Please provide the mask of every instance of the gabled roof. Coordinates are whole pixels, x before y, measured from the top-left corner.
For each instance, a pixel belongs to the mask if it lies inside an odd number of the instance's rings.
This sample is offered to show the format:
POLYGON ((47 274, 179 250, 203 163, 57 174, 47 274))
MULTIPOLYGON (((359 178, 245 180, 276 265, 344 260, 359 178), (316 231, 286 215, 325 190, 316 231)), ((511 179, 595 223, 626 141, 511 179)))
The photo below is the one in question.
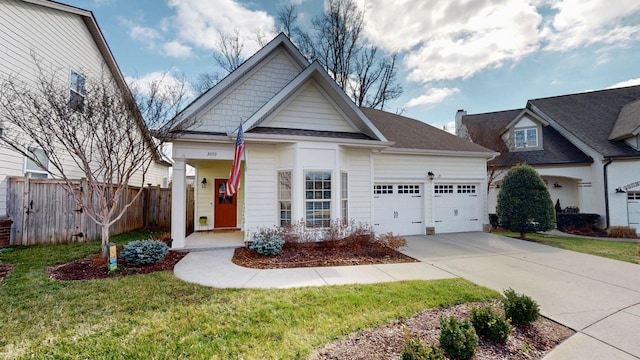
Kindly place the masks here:
POLYGON ((186 107, 173 119, 164 126, 162 130, 176 128, 182 123, 191 120, 200 111, 216 101, 216 100, 225 95, 226 91, 244 76, 249 73, 274 51, 281 47, 287 50, 287 53, 300 68, 301 71, 309 65, 309 62, 300 52, 285 34, 281 33, 259 50, 232 72, 214 86, 194 100, 186 107))
POLYGON ((390 147, 394 149, 441 152, 452 153, 477 153, 478 155, 490 157, 496 154, 487 148, 486 148, 417 120, 379 110, 368 108, 361 108, 362 111, 371 121, 384 135, 387 139, 395 143, 390 147))
POLYGON ((525 108, 503 111, 462 116, 462 122, 466 127, 471 138, 475 143, 500 152, 500 155, 491 161, 491 165, 502 166, 510 166, 525 162, 530 165, 569 164, 582 163, 590 163, 594 161, 550 126, 543 127, 542 133, 543 145, 543 150, 523 151, 511 152, 501 137, 503 130, 508 127, 525 112, 525 108))
MULTIPOLYGON (((548 121, 561 132, 566 131, 605 157, 618 157, 639 156, 640 152, 631 147, 623 141, 611 141, 610 136, 619 134, 618 129, 614 132, 621 111, 624 106, 640 99, 640 86, 627 87, 588 92, 530 100, 527 107, 548 121)), ((623 116, 620 127, 627 131, 627 117, 623 116)), ((627 110, 633 112, 635 105, 627 110)))
POLYGON ((385 142, 388 140, 385 137, 371 122, 336 83, 327 73, 317 61, 310 65, 247 120, 244 125, 249 133, 252 128, 267 125, 270 119, 283 109, 295 93, 309 81, 313 81, 322 89, 328 100, 338 108, 344 115, 346 120, 360 132, 373 139, 385 142))
POLYGON ((531 118, 542 125, 542 126, 546 126, 550 124, 549 123, 532 112, 528 109, 522 109, 519 114, 514 117, 511 122, 504 126, 501 132, 501 134, 505 133, 518 123, 522 118, 526 116, 531 118))
POLYGON ((627 104, 622 108, 610 135, 608 140, 619 140, 638 135, 640 132, 640 99, 627 104))
MULTIPOLYGON (((119 89, 123 92, 123 96, 128 97, 133 101, 133 97, 127 84, 95 18, 91 11, 49 0, 21 0, 24 2, 77 15, 82 19, 90 33, 107 67, 111 73, 119 89)), ((160 150, 158 150, 144 120, 139 112, 136 114, 136 119, 144 137, 153 153, 153 159, 159 163, 170 167, 172 163, 166 160, 160 150)))

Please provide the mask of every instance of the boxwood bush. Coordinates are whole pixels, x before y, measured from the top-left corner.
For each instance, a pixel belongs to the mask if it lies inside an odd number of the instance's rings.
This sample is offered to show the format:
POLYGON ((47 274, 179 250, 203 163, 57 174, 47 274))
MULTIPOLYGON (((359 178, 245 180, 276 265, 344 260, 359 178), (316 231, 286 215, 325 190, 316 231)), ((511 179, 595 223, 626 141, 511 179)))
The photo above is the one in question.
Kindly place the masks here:
POLYGON ((424 345, 419 339, 410 339, 404 344, 401 354, 401 360, 446 360, 446 358, 443 351, 433 344, 428 345, 424 345))
POLYGON ((538 303, 530 297, 523 294, 518 294, 512 289, 508 289, 503 292, 505 297, 502 301, 506 317, 511 319, 511 323, 527 325, 537 320, 540 316, 538 303))
POLYGON ((138 240, 136 241, 132 241, 125 245, 124 246, 121 255, 125 262, 132 264, 151 265, 162 261, 168 252, 168 247, 164 242, 155 240, 138 240))
POLYGON ((486 306, 472 309, 470 320, 474 328, 479 335, 497 343, 505 343, 513 330, 509 320, 505 319, 503 315, 493 309, 489 306, 486 306))
POLYGON ((478 342, 478 337, 470 321, 466 319, 462 321, 458 321, 453 315, 447 318, 441 318, 440 321, 441 329, 439 339, 441 347, 448 356, 457 359, 470 359, 475 353, 478 342))

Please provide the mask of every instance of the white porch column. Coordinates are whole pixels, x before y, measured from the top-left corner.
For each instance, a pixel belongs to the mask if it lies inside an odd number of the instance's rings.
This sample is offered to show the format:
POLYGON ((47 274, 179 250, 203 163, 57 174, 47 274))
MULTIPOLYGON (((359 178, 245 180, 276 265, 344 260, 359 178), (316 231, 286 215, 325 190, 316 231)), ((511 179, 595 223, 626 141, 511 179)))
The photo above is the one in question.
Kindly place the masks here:
POLYGON ((185 180, 186 174, 186 167, 184 159, 174 159, 173 169, 172 192, 172 211, 171 232, 173 241, 172 244, 172 248, 185 248, 186 228, 186 184, 185 180))

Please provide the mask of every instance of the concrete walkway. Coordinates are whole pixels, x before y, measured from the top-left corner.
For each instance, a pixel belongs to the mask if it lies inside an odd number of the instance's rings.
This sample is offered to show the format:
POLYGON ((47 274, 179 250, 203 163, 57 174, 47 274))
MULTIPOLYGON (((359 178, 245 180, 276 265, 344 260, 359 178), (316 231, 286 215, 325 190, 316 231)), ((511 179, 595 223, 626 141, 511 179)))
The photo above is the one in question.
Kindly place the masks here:
POLYGON ((228 249, 191 253, 175 266, 174 272, 178 278, 204 285, 226 288, 280 288, 421 279, 426 280, 461 277, 498 291, 510 288, 530 296, 540 304, 542 314, 579 332, 546 356, 545 360, 574 359, 640 359, 640 266, 560 249, 534 243, 482 233, 459 233, 433 236, 408 237, 409 246, 402 252, 422 261, 421 263, 266 270, 249 269, 233 265, 230 260, 234 250, 228 249))

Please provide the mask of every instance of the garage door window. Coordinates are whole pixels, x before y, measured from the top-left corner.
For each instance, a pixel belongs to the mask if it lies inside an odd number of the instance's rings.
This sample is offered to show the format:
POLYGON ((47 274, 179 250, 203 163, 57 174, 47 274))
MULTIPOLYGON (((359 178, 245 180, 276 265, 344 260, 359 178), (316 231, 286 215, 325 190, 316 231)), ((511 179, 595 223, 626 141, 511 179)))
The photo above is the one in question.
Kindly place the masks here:
POLYGON ((459 185, 457 191, 457 193, 466 194, 475 194, 476 192, 476 186, 474 185, 459 185))
POLYGON ((374 194, 393 194, 393 185, 375 185, 374 188, 374 194))
POLYGON ((629 192, 627 195, 628 200, 640 200, 640 192, 629 192))
POLYGON ((305 196, 306 218, 306 223, 308 227, 327 227, 330 225, 331 213, 331 171, 305 171, 305 196))
POLYGON ((454 186, 452 185, 435 185, 434 188, 434 192, 437 194, 443 194, 450 193, 454 193, 454 186))
POLYGON ((418 185, 398 185, 398 193, 401 194, 420 194, 420 186, 418 185))

